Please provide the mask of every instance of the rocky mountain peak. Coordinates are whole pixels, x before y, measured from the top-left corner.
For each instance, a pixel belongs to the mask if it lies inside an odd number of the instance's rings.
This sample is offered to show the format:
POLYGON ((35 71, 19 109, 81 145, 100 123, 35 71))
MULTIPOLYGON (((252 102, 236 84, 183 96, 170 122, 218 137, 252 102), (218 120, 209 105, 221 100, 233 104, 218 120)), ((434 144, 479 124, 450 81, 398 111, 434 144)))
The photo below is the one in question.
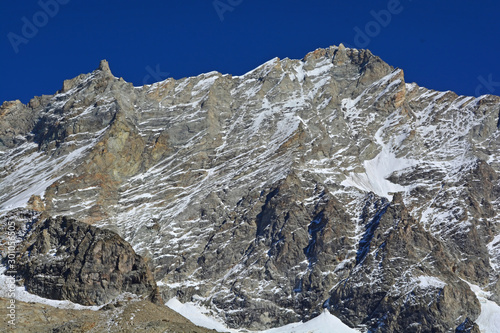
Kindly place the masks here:
MULTIPOLYGON (((195 301, 215 310, 231 326, 258 329, 312 318, 326 309, 353 327, 379 332, 398 332, 413 326, 414 331, 443 331, 482 324, 477 290, 482 290, 495 305, 500 291, 500 214, 499 97, 487 95, 476 98, 431 90, 405 81, 403 70, 391 66, 367 50, 357 50, 340 45, 311 52, 302 59, 273 59, 239 77, 214 72, 137 87, 113 76, 104 60, 96 71, 65 81, 63 89, 52 96, 43 96, 26 105, 2 106, 0 117, 0 209, 5 212, 20 206, 41 210, 48 216, 62 216, 115 232, 151 264, 164 300, 175 296, 182 301, 195 301)), ((60 234, 56 221, 44 234, 60 234)))

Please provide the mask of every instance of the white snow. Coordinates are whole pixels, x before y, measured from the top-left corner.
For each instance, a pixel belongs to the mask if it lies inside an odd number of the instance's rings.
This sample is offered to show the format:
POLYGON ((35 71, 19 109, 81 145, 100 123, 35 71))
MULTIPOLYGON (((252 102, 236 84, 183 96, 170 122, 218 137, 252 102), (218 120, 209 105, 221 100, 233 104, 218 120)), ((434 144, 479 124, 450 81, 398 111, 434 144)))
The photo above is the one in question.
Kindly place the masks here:
POLYGON ((294 65, 293 68, 295 71, 295 77, 298 81, 299 82, 303 82, 304 80, 305 75, 303 65, 304 67, 304 63, 302 62, 301 61, 298 65, 294 65))
MULTIPOLYGON (((307 75, 312 77, 313 76, 320 76, 324 74, 333 68, 333 63, 327 59, 326 59, 321 62, 317 64, 316 65, 313 69, 307 71, 307 75)), ((294 69, 299 73, 299 72, 303 67, 299 69, 299 67, 295 67, 294 69)), ((299 79, 299 81, 303 81, 303 73, 297 75, 300 76, 298 77, 302 76, 302 80, 299 79)))
POLYGON ((392 200, 392 193, 408 190, 407 188, 391 182, 386 179, 393 173, 416 165, 418 161, 410 159, 396 157, 392 147, 392 142, 384 143, 382 136, 384 129, 390 126, 393 121, 397 120, 397 117, 389 117, 383 126, 375 134, 376 143, 383 148, 376 157, 370 160, 365 160, 363 164, 366 172, 358 173, 351 172, 341 184, 344 186, 352 186, 366 192, 372 192, 378 195, 392 200))
POLYGON ((278 328, 271 329, 260 332, 261 333, 311 333, 315 332, 320 333, 328 332, 335 333, 359 333, 359 331, 351 328, 344 324, 340 320, 325 309, 322 314, 304 323, 295 323, 291 324, 278 328))
POLYGON ((203 78, 193 87, 193 95, 195 91, 205 90, 211 86, 219 77, 218 74, 220 73, 216 72, 212 72, 205 74, 203 78))
POLYGON ((209 311, 202 307, 193 303, 187 303, 183 304, 176 298, 171 298, 165 305, 183 316, 189 320, 196 325, 210 329, 213 329, 219 332, 230 332, 230 330, 223 324, 215 319, 208 316, 207 314, 209 311))
POLYGON ((389 176, 396 171, 404 169, 412 165, 407 160, 397 158, 394 153, 383 150, 373 159, 371 160, 364 161, 365 173, 355 173, 351 172, 349 176, 340 184, 344 186, 353 186, 358 188, 363 191, 369 192, 373 192, 378 195, 392 200, 392 193, 406 190, 406 188, 398 184, 395 184, 386 179, 389 176))
POLYGON ((489 243, 488 242, 487 246, 490 256, 490 264, 492 268, 496 271, 500 271, 500 234, 495 236, 493 240, 489 243))
POLYGON ((496 303, 487 299, 492 293, 483 291, 479 286, 470 283, 464 280, 469 285, 471 289, 476 295, 481 305, 481 313, 475 321, 479 327, 482 333, 498 333, 500 329, 500 306, 496 303))
MULTIPOLYGON (((252 333, 321 333, 327 332, 334 333, 359 333, 359 331, 351 328, 344 324, 340 320, 325 309, 322 314, 304 323, 300 322, 290 324, 280 327, 252 333)), ((168 307, 177 312, 195 324, 206 328, 213 329, 219 332, 246 332, 251 333, 253 331, 243 330, 237 330, 228 328, 222 323, 208 316, 209 310, 190 302, 184 304, 175 298, 173 298, 166 303, 168 307)))
POLYGON ((444 288, 445 285, 446 287, 446 283, 439 279, 440 278, 429 276, 420 276, 416 278, 417 283, 418 281, 418 286, 422 289, 431 288, 429 287, 436 288, 444 288))

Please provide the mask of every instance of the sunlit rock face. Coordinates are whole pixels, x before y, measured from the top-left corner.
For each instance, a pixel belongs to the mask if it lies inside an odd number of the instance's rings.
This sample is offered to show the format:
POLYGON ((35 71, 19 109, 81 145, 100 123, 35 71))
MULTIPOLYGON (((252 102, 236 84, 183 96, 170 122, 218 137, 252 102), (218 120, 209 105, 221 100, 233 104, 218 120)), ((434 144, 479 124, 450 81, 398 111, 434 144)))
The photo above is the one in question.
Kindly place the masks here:
POLYGON ((164 300, 176 296, 182 301, 196 301, 214 310, 231 326, 258 329, 316 317, 325 308, 352 327, 379 332, 443 332, 473 326, 480 313, 480 304, 467 282, 488 290, 490 301, 500 302, 499 125, 500 97, 486 95, 477 98, 430 90, 404 80, 403 70, 393 68, 367 50, 347 49, 342 46, 313 51, 300 60, 274 59, 239 77, 215 72, 138 87, 113 76, 106 61, 96 71, 65 81, 62 90, 51 96, 36 97, 27 104, 6 101, 0 108, 0 206, 4 211, 34 203, 48 216, 62 215, 117 232, 141 255, 151 261, 164 300))

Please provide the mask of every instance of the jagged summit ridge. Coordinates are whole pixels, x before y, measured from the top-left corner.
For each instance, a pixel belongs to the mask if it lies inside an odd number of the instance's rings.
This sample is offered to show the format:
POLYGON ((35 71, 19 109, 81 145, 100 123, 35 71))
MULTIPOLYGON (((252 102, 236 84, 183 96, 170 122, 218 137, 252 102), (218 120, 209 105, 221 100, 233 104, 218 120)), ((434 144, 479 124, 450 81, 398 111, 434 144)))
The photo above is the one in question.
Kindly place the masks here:
POLYGON ((275 58, 239 77, 214 72, 137 87, 113 76, 105 62, 95 71, 67 81, 61 92, 33 99, 28 105, 3 103, 0 113, 1 172, 0 207, 5 210, 25 205, 32 195, 42 195, 47 215, 64 215, 119 232, 142 255, 151 259, 165 300, 175 295, 183 301, 196 300, 219 311, 230 325, 257 328, 311 318, 326 308, 352 326, 397 331, 414 324, 423 327, 454 327, 478 317, 480 306, 464 279, 498 295, 500 259, 498 203, 498 121, 500 97, 486 95, 476 98, 430 90, 405 82, 403 70, 392 67, 368 51, 341 47, 313 50, 301 60, 275 58), (15 137, 7 129, 16 128, 15 137), (435 309, 444 307, 446 315, 435 309))

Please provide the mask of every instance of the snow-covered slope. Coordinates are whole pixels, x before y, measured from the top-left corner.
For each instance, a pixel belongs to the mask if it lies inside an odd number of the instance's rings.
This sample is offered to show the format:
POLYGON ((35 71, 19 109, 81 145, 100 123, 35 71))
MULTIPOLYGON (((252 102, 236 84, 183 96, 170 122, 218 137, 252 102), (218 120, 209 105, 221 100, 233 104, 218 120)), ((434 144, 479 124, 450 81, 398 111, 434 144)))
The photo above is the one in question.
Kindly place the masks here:
MULTIPOLYGON (((333 333, 358 333, 359 331, 350 328, 325 309, 320 315, 304 323, 293 323, 280 327, 257 332, 254 333, 333 333)), ((204 327, 215 330, 219 332, 250 332, 246 330, 239 330, 227 328, 224 324, 210 317, 208 310, 196 305, 193 303, 188 303, 184 304, 173 298, 166 303, 166 305, 185 317, 198 326, 204 327)))
POLYGON ((492 296, 490 292, 486 292, 476 285, 468 283, 471 289, 476 295, 478 299, 481 304, 481 312, 476 322, 480 329, 484 333, 495 332, 499 330, 500 326, 500 306, 496 303, 487 299, 492 296))

